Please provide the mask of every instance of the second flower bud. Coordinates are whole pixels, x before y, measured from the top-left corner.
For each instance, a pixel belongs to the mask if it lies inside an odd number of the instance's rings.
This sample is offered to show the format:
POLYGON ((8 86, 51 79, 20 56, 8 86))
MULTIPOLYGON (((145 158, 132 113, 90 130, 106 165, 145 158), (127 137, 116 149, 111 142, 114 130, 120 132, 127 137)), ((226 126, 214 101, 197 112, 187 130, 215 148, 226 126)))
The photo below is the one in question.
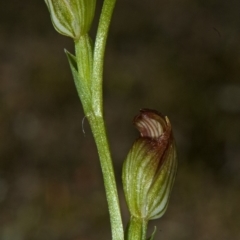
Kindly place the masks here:
POLYGON ((76 40, 82 35, 85 35, 89 30, 91 26, 92 21, 94 17, 95 10, 96 0, 44 0, 49 10, 52 21, 54 27, 60 34, 68 36, 76 40))

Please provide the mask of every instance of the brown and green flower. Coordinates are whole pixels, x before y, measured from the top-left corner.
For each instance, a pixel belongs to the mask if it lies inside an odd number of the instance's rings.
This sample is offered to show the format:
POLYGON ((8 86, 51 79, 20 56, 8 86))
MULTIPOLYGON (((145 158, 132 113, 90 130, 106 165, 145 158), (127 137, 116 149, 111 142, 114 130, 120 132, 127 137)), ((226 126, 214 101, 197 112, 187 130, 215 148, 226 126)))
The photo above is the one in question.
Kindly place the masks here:
POLYGON ((123 186, 128 207, 132 216, 139 218, 149 219, 147 220, 158 218, 162 216, 166 210, 168 203, 169 197, 175 178, 177 166, 177 160, 176 149, 171 126, 168 118, 154 110, 146 109, 142 109, 138 115, 134 119, 134 124, 140 133, 140 137, 135 141, 123 165, 123 186))

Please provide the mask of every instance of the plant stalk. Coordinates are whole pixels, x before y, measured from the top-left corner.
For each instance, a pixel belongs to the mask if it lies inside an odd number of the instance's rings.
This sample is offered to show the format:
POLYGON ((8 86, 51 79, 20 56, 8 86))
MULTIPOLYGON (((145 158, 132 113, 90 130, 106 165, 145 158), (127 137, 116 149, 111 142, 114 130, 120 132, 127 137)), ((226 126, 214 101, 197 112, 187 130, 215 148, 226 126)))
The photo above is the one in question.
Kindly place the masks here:
POLYGON ((107 35, 112 14, 116 0, 105 0, 104 2, 95 43, 94 54, 92 54, 92 50, 89 38, 87 35, 83 36, 77 41, 75 43, 77 67, 78 67, 78 76, 76 86, 77 86, 78 94, 81 100, 85 114, 89 121, 92 132, 96 143, 100 161, 108 205, 110 217, 112 236, 112 240, 124 240, 124 234, 122 221, 119 202, 114 170, 111 157, 103 116, 102 97, 102 81, 104 57, 107 35))
POLYGON ((103 72, 103 68, 105 49, 108 33, 110 23, 116 0, 104 0, 103 6, 99 22, 96 38, 94 50, 93 61, 93 66, 92 87, 92 99, 95 104, 93 105, 93 109, 94 111, 97 116, 101 116, 103 114, 102 107, 102 86, 103 72))
POLYGON ((133 216, 131 216, 127 231, 127 239, 125 240, 146 240, 147 230, 148 220, 141 218, 137 218, 133 216))
POLYGON ((101 167, 103 175, 104 182, 109 211, 110 217, 112 236, 112 240, 124 240, 124 234, 121 215, 119 202, 117 188, 115 179, 114 170, 111 158, 105 127, 103 117, 93 115, 88 118, 90 123, 90 124, 94 137, 97 147, 100 160, 101 167))

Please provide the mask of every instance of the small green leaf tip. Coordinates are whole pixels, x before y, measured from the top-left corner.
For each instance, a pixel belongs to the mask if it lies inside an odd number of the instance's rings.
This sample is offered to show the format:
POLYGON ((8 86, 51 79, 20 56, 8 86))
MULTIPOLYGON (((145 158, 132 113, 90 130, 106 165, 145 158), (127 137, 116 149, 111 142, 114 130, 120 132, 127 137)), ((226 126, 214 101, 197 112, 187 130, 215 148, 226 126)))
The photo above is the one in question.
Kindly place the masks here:
POLYGON ((168 203, 169 197, 175 178, 177 166, 177 160, 176 149, 171 126, 168 118, 154 110, 146 109, 141 109, 139 114, 134 119, 134 124, 140 133, 140 137, 135 141, 123 165, 123 186, 126 199, 129 210, 132 216, 149 220, 159 218, 165 213, 168 203))
POLYGON ((44 0, 49 10, 52 22, 54 27, 60 34, 68 36, 76 40, 81 36, 89 32, 94 15, 95 11, 96 0, 44 0))
POLYGON ((147 240, 154 240, 154 239, 156 232, 157 229, 155 225, 153 233, 151 235, 147 240))

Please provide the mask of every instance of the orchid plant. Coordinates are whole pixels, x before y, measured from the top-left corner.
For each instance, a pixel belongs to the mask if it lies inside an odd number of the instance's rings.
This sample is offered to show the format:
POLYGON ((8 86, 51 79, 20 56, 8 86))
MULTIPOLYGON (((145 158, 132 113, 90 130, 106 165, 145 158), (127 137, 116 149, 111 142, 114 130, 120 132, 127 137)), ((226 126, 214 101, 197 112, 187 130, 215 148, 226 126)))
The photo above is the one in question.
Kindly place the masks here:
MULTIPOLYGON (((103 104, 102 89, 104 56, 107 37, 112 15, 116 0, 104 0, 97 30, 95 41, 90 40, 89 32, 95 13, 96 0, 45 0, 54 28, 61 34, 70 37, 74 40, 75 48, 75 55, 65 50, 79 97, 83 107, 84 113, 89 122, 96 144, 98 152, 103 176, 110 217, 112 240, 147 240, 147 226, 149 220, 158 218, 162 216, 166 210, 170 194, 176 174, 177 163, 176 150, 171 125, 168 118, 154 110, 146 109, 142 109, 138 115, 134 118, 134 124, 140 133, 140 137, 135 141, 123 165, 123 187, 130 214, 130 220, 126 231, 124 232, 114 171, 105 126, 103 114, 103 104)), ((153 239, 155 232, 148 239, 153 239)))

